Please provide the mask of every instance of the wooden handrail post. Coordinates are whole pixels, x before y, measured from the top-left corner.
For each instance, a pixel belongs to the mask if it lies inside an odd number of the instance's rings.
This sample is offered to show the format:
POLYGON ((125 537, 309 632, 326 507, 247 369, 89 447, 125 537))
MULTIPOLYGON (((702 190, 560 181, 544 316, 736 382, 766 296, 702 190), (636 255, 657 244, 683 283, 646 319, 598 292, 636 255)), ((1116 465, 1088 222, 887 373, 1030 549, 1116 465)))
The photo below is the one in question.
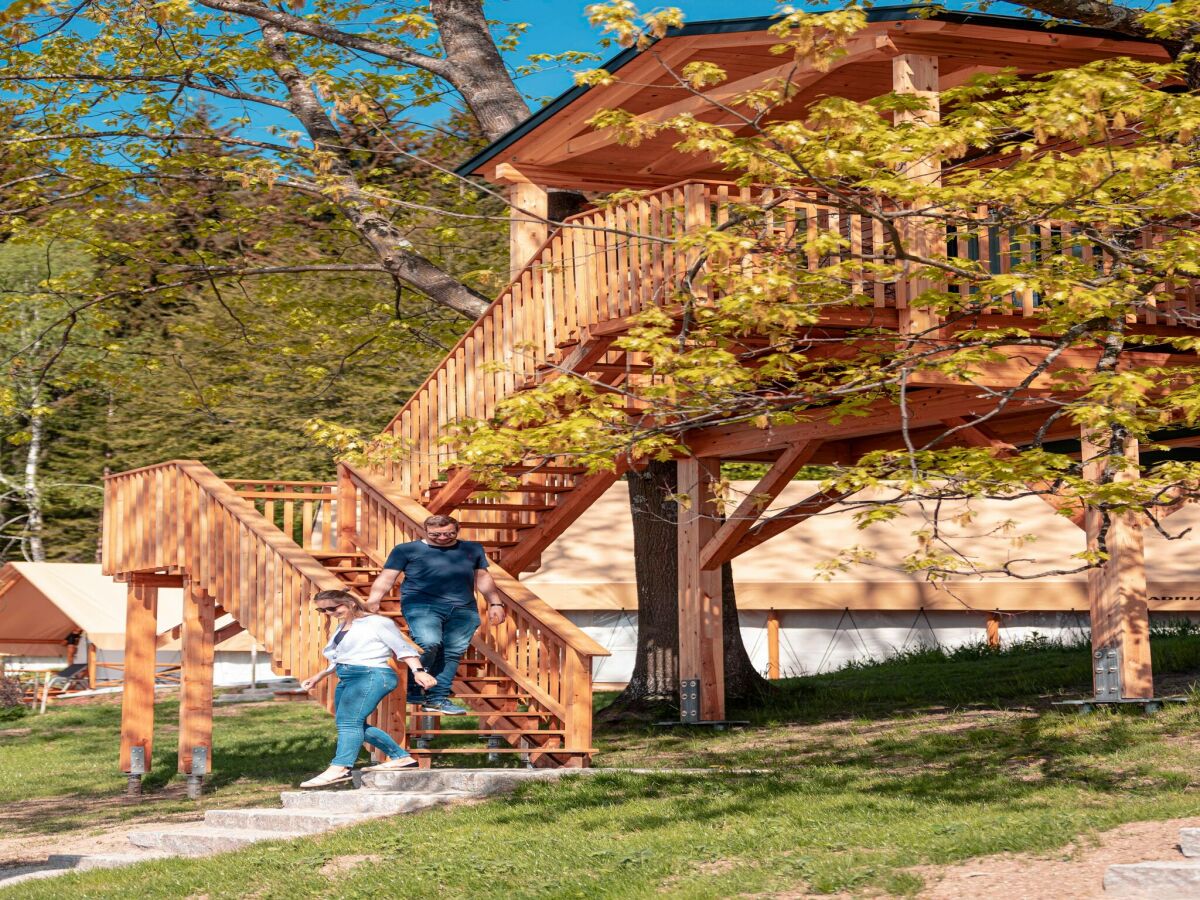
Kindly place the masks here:
MULTIPOLYGON (((939 61, 937 56, 905 53, 893 57, 893 89, 896 93, 916 95, 926 102, 924 110, 896 112, 894 121, 897 126, 907 123, 934 125, 940 121, 939 61)), ((906 300, 899 311, 899 325, 901 334, 922 334, 937 326, 939 319, 929 308, 914 308, 914 300, 933 285, 926 279, 908 277, 901 281, 906 300)), ((904 243, 909 249, 927 257, 939 255, 945 238, 938 235, 939 222, 918 217, 902 219, 899 224, 904 243)), ((923 158, 905 166, 901 172, 913 181, 935 186, 941 183, 941 162, 936 158, 923 158)), ((917 201, 916 209, 926 205, 923 201, 917 201)), ((905 270, 914 265, 906 261, 905 270)), ((926 334, 926 340, 934 335, 926 334)))
POLYGON ((354 536, 356 532, 357 506, 356 490, 350 471, 343 465, 339 465, 337 477, 337 551, 352 551, 355 547, 354 536))
POLYGON ((178 770, 181 774, 202 775, 211 770, 212 760, 213 681, 215 602, 214 598, 189 579, 184 588, 182 643, 183 658, 179 720, 178 770), (198 747, 205 749, 205 763, 203 771, 192 771, 193 750, 198 747))
POLYGON ((142 749, 142 770, 149 771, 151 766, 153 737, 158 588, 153 586, 131 583, 128 587, 121 717, 120 767, 123 772, 131 773, 131 750, 136 747, 142 749))
POLYGON ((566 711, 564 742, 566 747, 572 749, 590 749, 592 737, 592 705, 593 701, 591 657, 567 647, 564 656, 564 704, 566 711))
MULTIPOLYGON (((1134 512, 1110 512, 1104 546, 1109 557, 1101 566, 1088 570, 1088 592, 1091 615, 1091 634, 1095 696, 1099 699, 1117 699, 1114 677, 1119 675, 1119 699, 1145 699, 1153 697, 1153 685, 1142 520, 1142 514, 1134 512)), ((1084 475, 1090 480, 1099 480, 1103 475, 1109 450, 1106 434, 1089 434, 1085 427, 1081 444, 1084 475)), ((1104 525, 1104 512, 1089 506, 1085 511, 1085 527, 1088 550, 1097 550, 1104 525)), ((1135 438, 1124 441, 1123 454, 1134 465, 1113 472, 1113 481, 1126 481, 1138 478, 1139 447, 1135 438)))

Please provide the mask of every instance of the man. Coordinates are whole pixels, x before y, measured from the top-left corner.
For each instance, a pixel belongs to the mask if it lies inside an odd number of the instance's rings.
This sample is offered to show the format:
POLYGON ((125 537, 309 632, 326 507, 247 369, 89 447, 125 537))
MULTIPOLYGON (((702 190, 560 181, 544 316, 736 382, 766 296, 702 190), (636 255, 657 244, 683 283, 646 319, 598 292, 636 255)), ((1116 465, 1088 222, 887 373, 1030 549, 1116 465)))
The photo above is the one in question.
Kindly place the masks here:
POLYGON ((408 702, 421 704, 422 712, 436 712, 446 715, 465 715, 467 711, 448 700, 459 661, 480 623, 474 592, 478 591, 487 601, 489 622, 496 626, 505 620, 505 611, 497 586, 487 570, 488 563, 482 544, 458 540, 459 523, 449 516, 434 515, 424 521, 424 539, 397 545, 391 551, 380 575, 376 578, 366 604, 370 612, 377 612, 381 601, 403 571, 405 577, 401 587, 401 608, 412 638, 422 649, 421 664, 436 680, 436 684, 427 690, 422 701, 414 683, 410 681, 408 702))

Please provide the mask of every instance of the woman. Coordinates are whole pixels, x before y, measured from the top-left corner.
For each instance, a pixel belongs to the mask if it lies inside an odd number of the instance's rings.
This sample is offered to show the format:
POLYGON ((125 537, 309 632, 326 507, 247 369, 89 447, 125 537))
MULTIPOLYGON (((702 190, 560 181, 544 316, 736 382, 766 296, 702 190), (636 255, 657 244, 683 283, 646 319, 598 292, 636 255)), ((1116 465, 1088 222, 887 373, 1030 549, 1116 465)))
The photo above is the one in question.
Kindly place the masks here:
POLYGON ((304 690, 310 690, 331 674, 337 674, 338 682, 335 692, 335 719, 338 735, 336 752, 329 769, 302 784, 302 788, 324 787, 351 780, 351 771, 364 741, 388 756, 384 763, 369 768, 382 771, 417 766, 416 760, 382 729, 366 725, 366 720, 385 696, 398 686, 398 677, 389 664, 393 655, 406 663, 418 685, 429 689, 437 680, 420 666, 419 649, 404 637, 391 619, 370 613, 354 595, 342 590, 325 590, 314 596, 315 607, 320 613, 335 617, 339 624, 322 652, 331 665, 301 683, 304 690))

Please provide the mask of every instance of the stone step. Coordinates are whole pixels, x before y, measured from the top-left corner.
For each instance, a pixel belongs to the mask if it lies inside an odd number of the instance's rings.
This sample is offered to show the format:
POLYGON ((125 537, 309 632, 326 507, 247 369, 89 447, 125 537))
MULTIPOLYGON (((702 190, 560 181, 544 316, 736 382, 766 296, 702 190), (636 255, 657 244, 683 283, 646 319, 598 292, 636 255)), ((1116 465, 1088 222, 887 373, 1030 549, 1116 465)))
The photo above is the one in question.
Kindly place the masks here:
POLYGON ((1145 898, 1149 900, 1171 900, 1200 897, 1200 863, 1180 860, 1171 862, 1147 862, 1132 864, 1117 864, 1109 866, 1103 879, 1104 895, 1123 898, 1145 898))
POLYGON ((170 854, 151 852, 136 853, 62 854, 50 854, 45 861, 4 870, 0 876, 0 889, 29 881, 55 877, 77 871, 102 868, 113 868, 166 857, 170 854))
POLYGON ((535 781, 555 780, 565 776, 590 771, 582 769, 481 769, 448 768, 444 769, 412 769, 393 771, 364 771, 360 777, 363 788, 383 792, 441 793, 450 792, 483 796, 511 791, 523 784, 535 781))
POLYGON ((239 829, 255 831, 314 834, 353 824, 385 813, 360 811, 340 812, 319 809, 271 808, 252 808, 246 809, 210 810, 205 813, 204 825, 221 829, 239 829))
POLYGON ((438 793, 413 793, 383 792, 367 790, 330 790, 326 791, 301 791, 280 793, 284 809, 299 810, 322 810, 334 813, 361 813, 387 815, 396 815, 422 810, 466 795, 453 791, 438 793))
POLYGON ((1200 857, 1200 828, 1192 827, 1180 828, 1180 849, 1185 857, 1200 857))
POLYGON ((131 832, 128 837, 133 846, 180 855, 203 855, 238 850, 264 840, 280 840, 290 838, 308 836, 307 832, 292 832, 222 828, 200 825, 131 832))

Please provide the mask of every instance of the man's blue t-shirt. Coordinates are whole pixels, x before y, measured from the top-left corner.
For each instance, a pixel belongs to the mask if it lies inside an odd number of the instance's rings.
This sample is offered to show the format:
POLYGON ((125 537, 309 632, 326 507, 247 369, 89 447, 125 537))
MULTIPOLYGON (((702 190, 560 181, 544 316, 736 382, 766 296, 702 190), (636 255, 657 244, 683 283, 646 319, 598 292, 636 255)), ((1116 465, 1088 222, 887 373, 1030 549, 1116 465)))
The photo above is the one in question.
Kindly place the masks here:
POLYGON ((488 568, 488 563, 483 546, 477 542, 460 540, 450 547, 436 547, 419 540, 396 545, 387 558, 384 568, 403 572, 402 603, 437 601, 447 602, 456 606, 475 605, 474 588, 475 570, 488 568))

